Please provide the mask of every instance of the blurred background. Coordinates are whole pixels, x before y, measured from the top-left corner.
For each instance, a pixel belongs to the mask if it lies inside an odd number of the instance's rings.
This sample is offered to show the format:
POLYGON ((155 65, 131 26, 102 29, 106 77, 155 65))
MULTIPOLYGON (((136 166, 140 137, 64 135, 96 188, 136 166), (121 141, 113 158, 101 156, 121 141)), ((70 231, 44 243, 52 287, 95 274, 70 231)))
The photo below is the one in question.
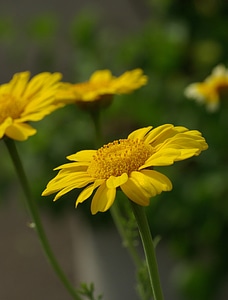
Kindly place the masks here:
MULTIPOLYGON (((0 84, 8 82, 14 73, 29 70, 33 75, 45 71, 63 73, 63 81, 76 82, 87 80, 94 71, 100 69, 109 69, 117 76, 128 70, 141 67, 149 79, 148 84, 130 95, 117 96, 111 106, 102 113, 103 131, 105 142, 128 135, 134 129, 150 125, 156 126, 166 123, 172 123, 201 131, 209 144, 209 149, 197 157, 159 170, 170 178, 173 184, 173 190, 153 198, 147 211, 153 237, 160 236, 161 240, 157 247, 158 261, 165 298, 171 300, 228 300, 228 238, 228 203, 227 198, 228 158, 227 121, 228 105, 223 102, 219 111, 215 113, 208 113, 205 108, 185 98, 183 93, 186 86, 192 82, 203 81, 218 63, 228 64, 228 2, 212 0, 147 0, 140 1, 134 0, 60 1, 42 0, 35 2, 24 0, 18 1, 8 0, 1 3, 0 18, 0 55, 1 59, 0 84)), ((109 212, 90 216, 89 202, 73 208, 78 191, 73 191, 54 204, 52 196, 43 198, 40 195, 47 183, 54 175, 53 168, 66 162, 66 156, 80 150, 93 148, 94 128, 89 116, 75 107, 67 106, 33 125, 39 132, 25 142, 17 144, 34 193, 37 198, 46 230, 54 251, 70 280, 78 286, 80 282, 95 282, 97 294, 104 293, 104 299, 138 299, 135 289, 135 273, 133 265, 113 225, 109 212)), ((0 238, 0 300, 44 299, 71 300, 45 259, 37 237, 29 225, 30 220, 23 203, 23 195, 4 143, 0 143, 0 238)))

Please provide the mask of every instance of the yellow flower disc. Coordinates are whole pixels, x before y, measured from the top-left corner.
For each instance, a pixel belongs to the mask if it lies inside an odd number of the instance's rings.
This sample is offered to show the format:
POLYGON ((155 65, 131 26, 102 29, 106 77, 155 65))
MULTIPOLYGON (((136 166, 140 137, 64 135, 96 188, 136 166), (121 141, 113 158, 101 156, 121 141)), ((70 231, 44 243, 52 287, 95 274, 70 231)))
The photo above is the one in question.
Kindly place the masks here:
POLYGON ((21 100, 19 99, 18 99, 9 94, 4 94, 0 96, 0 108, 1 106, 0 115, 0 123, 4 121, 7 117, 12 117, 10 118, 14 119, 18 118, 23 110, 24 106, 21 100), (12 104, 13 102, 13 106, 12 104))
POLYGON ((87 172, 93 177, 99 179, 107 179, 111 176, 120 176, 124 173, 130 174, 133 171, 137 171, 153 153, 153 148, 150 144, 145 144, 142 140, 136 139, 137 140, 129 139, 121 139, 105 145, 96 151, 98 152, 94 156, 88 168, 87 172))

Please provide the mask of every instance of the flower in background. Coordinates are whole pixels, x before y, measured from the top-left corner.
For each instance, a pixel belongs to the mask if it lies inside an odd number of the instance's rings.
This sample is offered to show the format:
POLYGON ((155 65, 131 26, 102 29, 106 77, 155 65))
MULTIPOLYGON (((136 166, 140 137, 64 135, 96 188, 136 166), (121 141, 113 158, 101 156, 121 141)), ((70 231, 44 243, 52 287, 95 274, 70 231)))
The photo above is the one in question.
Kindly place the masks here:
POLYGON ((50 181, 42 194, 44 196, 58 192, 55 197, 54 201, 75 188, 84 188, 79 195, 76 201, 76 206, 90 197, 96 189, 91 205, 91 211, 94 215, 99 211, 103 212, 109 209, 115 200, 116 194, 116 189, 120 188, 129 199, 140 205, 145 206, 149 205, 149 199, 164 191, 169 191, 173 188, 170 180, 163 174, 154 170, 153 167, 170 165, 177 161, 183 160, 198 155, 204 150, 208 148, 206 141, 198 130, 189 130, 184 127, 175 127, 170 124, 166 124, 153 129, 152 126, 139 129, 131 133, 127 139, 120 139, 105 145, 97 150, 83 150, 67 157, 71 161, 55 169, 61 171, 50 181))
POLYGON ((27 123, 30 121, 39 121, 59 107, 64 105, 59 103, 58 104, 54 103, 56 91, 59 87, 59 81, 62 77, 60 73, 53 73, 53 74, 46 72, 40 73, 29 80, 30 76, 30 72, 22 72, 15 74, 9 83, 0 85, 0 138, 6 136, 12 139, 21 141, 25 140, 30 136, 35 134, 36 130, 27 123))
POLYGON ((66 83, 62 85, 62 89, 57 96, 57 100, 61 102, 62 98, 65 101, 74 102, 82 106, 88 107, 89 104, 94 105, 94 102, 102 103, 102 106, 107 106, 112 101, 113 95, 118 94, 126 94, 130 93, 139 88, 147 83, 147 76, 143 75, 143 71, 140 69, 136 69, 134 70, 125 72, 125 73, 118 77, 113 76, 109 70, 99 70, 93 73, 88 81, 74 84, 66 83))
POLYGON ((196 100, 200 103, 205 103, 208 110, 212 112, 217 110, 219 108, 221 96, 222 97, 225 93, 227 97, 228 95, 228 69, 226 69, 224 65, 218 65, 212 70, 212 74, 209 76, 202 82, 190 84, 185 90, 185 96, 189 98, 192 98, 196 100))

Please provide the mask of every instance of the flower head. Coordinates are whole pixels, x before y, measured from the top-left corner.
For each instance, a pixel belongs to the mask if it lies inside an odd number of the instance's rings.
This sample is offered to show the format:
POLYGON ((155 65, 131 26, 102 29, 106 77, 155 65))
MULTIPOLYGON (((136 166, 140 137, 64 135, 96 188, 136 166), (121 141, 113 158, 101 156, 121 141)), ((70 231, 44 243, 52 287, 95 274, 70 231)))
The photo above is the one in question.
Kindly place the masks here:
POLYGON ((228 92, 228 70, 222 65, 218 65, 212 70, 212 74, 209 76, 202 82, 190 84, 185 90, 185 93, 186 97, 195 99, 199 102, 201 103, 205 103, 209 111, 214 111, 218 109, 220 102, 221 95, 228 92))
POLYGON ((61 73, 53 73, 53 74, 46 72, 40 73, 29 80, 30 76, 30 72, 22 72, 14 75, 10 82, 5 84, 0 85, 0 139, 5 135, 14 140, 25 140, 30 136, 35 134, 36 130, 27 123, 30 121, 39 121, 63 104, 57 103, 59 104, 54 103, 56 91, 59 87, 59 81, 61 78, 61 73))
POLYGON ((110 208, 115 199, 116 193, 116 189, 120 188, 129 199, 143 206, 148 206, 150 198, 164 191, 169 191, 173 188, 170 180, 164 175, 154 170, 153 167, 170 165, 177 161, 183 160, 199 154, 208 147, 200 132, 182 127, 175 127, 170 124, 166 124, 153 129, 152 126, 139 129, 131 133, 128 138, 115 141, 105 145, 97 150, 83 150, 67 157, 71 162, 56 168, 60 172, 48 184, 42 195, 46 196, 53 193, 57 193, 54 200, 56 200, 68 192, 76 188, 84 188, 79 195, 76 201, 76 206, 90 197, 95 190, 91 205, 91 211, 93 215, 99 211, 104 212, 110 208))
POLYGON ((57 97, 61 102, 61 99, 67 99, 71 102, 75 102, 82 105, 90 104, 98 101, 100 102, 102 101, 104 105, 110 102, 114 94, 126 94, 130 93, 139 88, 147 83, 147 76, 143 75, 142 69, 136 69, 134 70, 125 72, 125 73, 118 77, 113 76, 109 70, 99 70, 93 73, 88 81, 74 84, 66 83, 63 85, 62 92, 58 93, 57 97))

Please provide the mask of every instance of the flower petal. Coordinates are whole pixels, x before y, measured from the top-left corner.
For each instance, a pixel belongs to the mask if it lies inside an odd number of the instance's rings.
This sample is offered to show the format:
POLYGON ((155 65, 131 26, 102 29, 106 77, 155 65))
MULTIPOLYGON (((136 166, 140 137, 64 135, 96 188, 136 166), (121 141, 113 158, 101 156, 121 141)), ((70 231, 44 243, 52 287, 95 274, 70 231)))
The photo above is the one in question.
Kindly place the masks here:
POLYGON ((140 170, 150 167, 155 166, 165 166, 172 165, 177 159, 180 155, 181 154, 180 150, 176 149, 171 149, 167 148, 169 149, 163 149, 153 154, 139 169, 140 170))
MULTIPOLYGON (((24 111, 21 115, 21 117, 17 119, 21 122, 34 121, 39 121, 43 119, 46 116, 50 114, 54 111, 64 106, 64 104, 49 104, 45 106, 41 107, 35 106, 34 102, 33 104, 32 102, 30 110, 28 106, 27 106, 24 111)), ((39 100, 42 101, 42 100, 43 99, 39 100)))
POLYGON ((95 150, 84 150, 80 151, 74 154, 67 156, 68 161, 69 160, 76 161, 91 161, 91 160, 93 156, 94 155, 95 155, 97 151, 95 150))
POLYGON ((12 118, 8 117, 10 118, 6 118, 3 123, 0 124, 0 140, 5 134, 5 132, 8 127, 12 125, 13 121, 12 118))
POLYGON ((111 74, 110 70, 98 70, 96 71, 92 74, 90 78, 90 82, 94 83, 98 82, 99 84, 100 82, 101 88, 102 86, 101 82, 108 82, 112 80, 113 79, 112 72, 111 74))
POLYGON ((168 191, 172 189, 172 185, 169 179, 164 175, 156 171, 152 170, 144 170, 140 172, 132 172, 131 175, 131 179, 134 180, 135 184, 143 190, 145 194, 146 195, 150 198, 155 196, 163 191, 168 191))
POLYGON ((122 94, 122 93, 125 94, 132 92, 133 90, 138 88, 146 84, 148 80, 148 77, 144 75, 142 70, 138 68, 131 71, 127 71, 117 78, 116 77, 113 81, 113 84, 115 87, 116 92, 122 94))
POLYGON ((103 183, 104 183, 104 180, 97 180, 92 184, 83 189, 81 193, 79 195, 76 201, 76 206, 77 208, 78 204, 83 202, 90 197, 95 189, 103 183))
POLYGON ((109 189, 111 188, 107 188, 105 181, 102 185, 100 185, 95 194, 92 200, 91 206, 91 210, 92 214, 95 214, 100 211, 101 212, 107 211, 110 208, 114 201, 116 194, 116 190, 115 188, 109 189))
POLYGON ((86 172, 82 171, 83 172, 77 172, 61 173, 60 171, 59 178, 61 179, 55 182, 59 185, 60 185, 60 182, 64 185, 66 186, 72 184, 70 183, 74 184, 75 188, 81 188, 85 186, 89 183, 90 183, 95 180, 86 172))
POLYGON ((79 162, 75 161, 77 162, 72 162, 61 165, 58 167, 54 168, 54 170, 58 170, 63 169, 67 170, 68 169, 70 171, 86 171, 88 168, 89 162, 79 162))
POLYGON ((24 97, 28 97, 28 98, 32 97, 40 92, 43 92, 48 95, 48 92, 51 90, 49 89, 53 89, 53 85, 55 88, 56 83, 60 81, 58 80, 61 80, 62 76, 61 74, 57 72, 52 74, 48 72, 43 72, 38 74, 32 78, 31 79, 28 84, 26 90, 24 94, 24 97))
POLYGON ((53 200, 54 201, 58 200, 58 199, 67 193, 76 188, 74 184, 73 185, 69 185, 64 188, 57 193, 53 200))
POLYGON ((118 187, 126 182, 127 182, 128 178, 128 177, 127 173, 123 173, 122 175, 117 177, 113 176, 110 176, 108 180, 107 178, 106 185, 109 188, 114 188, 118 187))
POLYGON ((155 188, 151 183, 150 178, 149 176, 145 176, 144 174, 140 172, 135 171, 133 172, 132 172, 130 177, 138 187, 139 188, 144 192, 146 196, 150 198, 151 197, 156 195, 157 193, 155 188))
POLYGON ((165 124, 160 126, 159 126, 150 131, 147 135, 145 139, 145 142, 151 144, 155 145, 153 144, 155 143, 157 144, 161 136, 163 137, 163 141, 165 139, 170 135, 167 135, 167 131, 169 134, 170 130, 175 126, 171 124, 165 124))
POLYGON ((128 136, 129 139, 144 139, 144 138, 149 131, 153 128, 152 126, 148 126, 148 127, 141 128, 134 131, 130 134, 128 136))
POLYGON ((121 188, 121 189, 129 199, 136 203, 140 205, 145 206, 149 205, 149 198, 148 193, 145 192, 135 181, 135 180, 129 177, 128 181, 119 187, 121 188))
POLYGON ((146 176, 148 181, 150 181, 150 184, 154 186, 157 192, 157 194, 159 194, 163 191, 168 191, 172 190, 172 184, 168 177, 167 177, 163 174, 154 170, 142 170, 141 173, 145 176, 146 176))
POLYGON ((9 86, 11 89, 10 93, 11 93, 16 97, 20 98, 23 94, 25 90, 30 76, 30 72, 26 71, 27 72, 16 73, 13 77, 11 81, 9 82, 9 86))
POLYGON ((66 187, 70 186, 74 186, 74 188, 81 188, 94 181, 94 179, 90 177, 87 173, 88 172, 72 172, 74 173, 68 172, 63 172, 66 170, 61 170, 48 184, 45 190, 43 191, 42 196, 46 196, 66 188, 66 187))
POLYGON ((35 129, 28 124, 26 123, 15 123, 14 121, 14 123, 5 129, 5 134, 12 139, 20 141, 24 141, 25 140, 30 136, 34 135, 36 133, 36 129, 35 129))
POLYGON ((208 147, 207 142, 206 144, 205 140, 198 131, 189 131, 185 133, 180 133, 176 134, 173 138, 169 139, 162 144, 159 148, 158 152, 162 150, 163 149, 175 149, 181 152, 179 156, 176 160, 180 160, 188 158, 192 156, 200 154, 200 152, 207 149, 208 147))

